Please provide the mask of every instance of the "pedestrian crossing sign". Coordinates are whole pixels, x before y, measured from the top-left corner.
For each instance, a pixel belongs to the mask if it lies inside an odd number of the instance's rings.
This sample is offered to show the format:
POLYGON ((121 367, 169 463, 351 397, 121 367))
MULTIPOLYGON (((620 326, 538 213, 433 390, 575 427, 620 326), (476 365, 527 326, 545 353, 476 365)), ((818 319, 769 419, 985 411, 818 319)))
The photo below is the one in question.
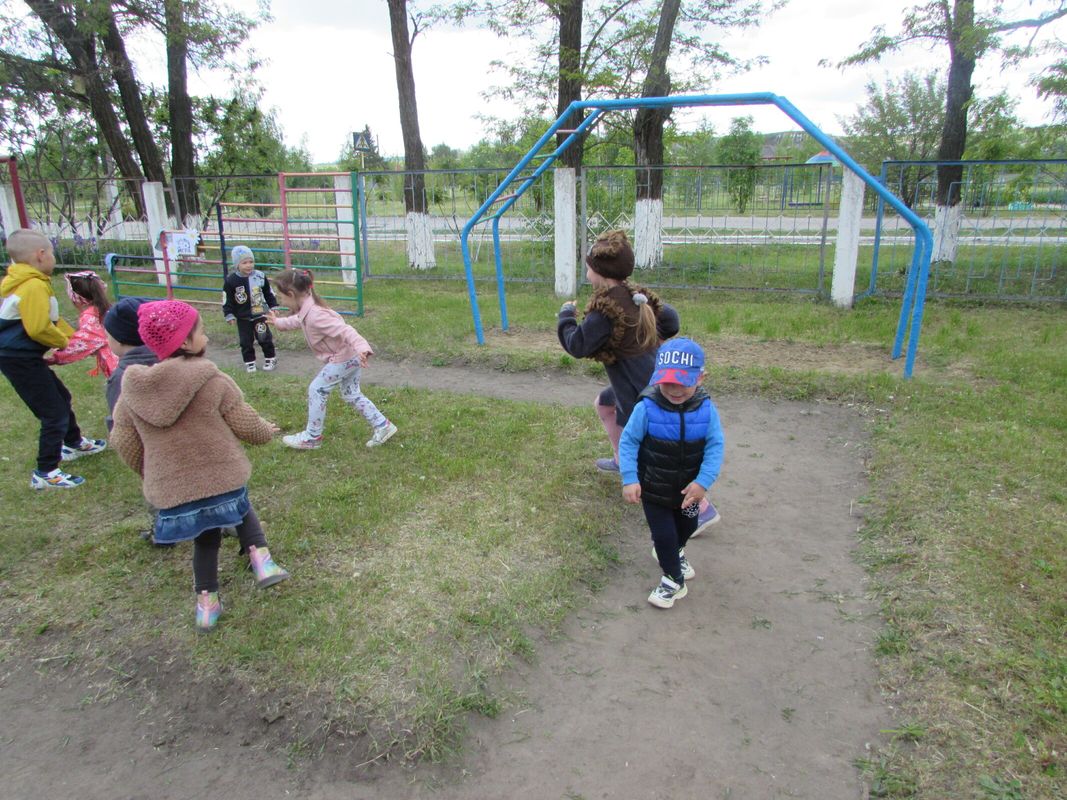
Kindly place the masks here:
POLYGON ((357 151, 372 151, 373 147, 369 137, 366 131, 361 132, 355 132, 352 134, 353 138, 353 149, 357 151))

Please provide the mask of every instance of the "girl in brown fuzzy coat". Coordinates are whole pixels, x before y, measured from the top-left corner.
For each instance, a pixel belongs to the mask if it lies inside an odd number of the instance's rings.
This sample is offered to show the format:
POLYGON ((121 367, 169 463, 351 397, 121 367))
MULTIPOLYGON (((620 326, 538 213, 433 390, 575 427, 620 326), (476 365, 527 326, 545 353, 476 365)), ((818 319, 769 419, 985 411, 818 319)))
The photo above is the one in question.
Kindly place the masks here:
POLYGON ((160 301, 142 304, 138 310, 138 330, 144 342, 161 360, 153 366, 131 365, 124 374, 121 395, 115 407, 111 443, 124 462, 142 476, 145 498, 159 510, 155 531, 157 543, 193 540, 193 571, 197 597, 196 624, 199 632, 213 631, 222 608, 218 593, 218 556, 222 527, 234 525, 243 549, 248 552, 258 587, 264 588, 284 580, 290 575, 273 561, 260 522, 248 499, 246 485, 252 469, 239 440, 255 444, 267 443, 279 430, 278 426, 261 418, 243 397, 235 382, 204 357, 208 341, 198 311, 181 301, 160 301))

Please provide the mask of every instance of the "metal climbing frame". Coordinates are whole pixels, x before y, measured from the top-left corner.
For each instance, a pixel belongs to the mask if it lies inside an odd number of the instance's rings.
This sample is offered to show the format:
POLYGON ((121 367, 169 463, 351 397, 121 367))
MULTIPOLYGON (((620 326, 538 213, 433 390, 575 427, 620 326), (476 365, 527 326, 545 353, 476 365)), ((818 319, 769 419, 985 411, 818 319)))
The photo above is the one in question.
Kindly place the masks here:
POLYGON ((508 325, 499 233, 499 220, 551 165, 566 150, 588 132, 605 112, 665 107, 691 107, 725 105, 775 105, 854 173, 909 223, 915 233, 915 246, 905 288, 892 354, 894 359, 901 355, 905 333, 910 332, 903 376, 911 377, 920 333, 933 244, 933 238, 928 226, 898 198, 850 157, 844 150, 786 99, 772 93, 740 93, 713 95, 684 95, 661 97, 579 101, 572 102, 465 224, 461 234, 461 244, 476 335, 480 345, 485 342, 471 262, 468 238, 475 225, 491 220, 502 330, 508 330, 508 325), (588 112, 588 116, 574 129, 563 129, 564 122, 579 112, 588 112), (548 145, 557 134, 568 134, 566 139, 557 146, 548 145), (539 162, 532 171, 527 171, 533 162, 539 162), (486 213, 494 206, 498 207, 490 214, 486 213), (504 193, 513 186, 510 194, 504 193))

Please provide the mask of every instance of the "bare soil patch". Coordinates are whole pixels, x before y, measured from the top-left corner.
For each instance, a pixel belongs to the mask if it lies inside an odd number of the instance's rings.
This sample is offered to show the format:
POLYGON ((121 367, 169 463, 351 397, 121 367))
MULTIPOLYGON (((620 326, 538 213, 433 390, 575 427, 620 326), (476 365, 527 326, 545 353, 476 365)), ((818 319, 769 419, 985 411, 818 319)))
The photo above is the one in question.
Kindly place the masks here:
MULTIPOLYGON (((687 549, 696 573, 687 596, 670 611, 655 610, 644 600, 659 576, 639 509, 629 509, 622 530, 608 532, 623 556, 604 586, 553 641, 541 641, 536 662, 517 664, 495 687, 513 700, 498 719, 472 718, 462 753, 446 765, 410 765, 366 756, 368 742, 314 736, 322 717, 314 699, 265 697, 235 678, 212 686, 174 665, 161 669, 165 654, 143 653, 121 667, 123 681, 107 675, 88 676, 27 654, 7 661, 0 672, 0 769, 8 798, 185 798, 208 793, 238 800, 293 796, 325 800, 363 798, 736 798, 863 798, 866 790, 852 763, 889 723, 878 691, 871 647, 881 623, 866 596, 865 573, 852 557, 861 523, 856 501, 866 493, 864 470, 866 432, 859 408, 725 396, 717 400, 728 439, 726 467, 712 494, 725 519, 687 549)), ((569 405, 590 405, 601 384, 586 377, 501 372, 381 361, 364 372, 367 385, 413 386, 569 405)), ((280 371, 313 376, 316 362, 305 353, 282 352, 280 371)), ((232 348, 211 353, 224 365, 236 366, 239 355, 232 348)))

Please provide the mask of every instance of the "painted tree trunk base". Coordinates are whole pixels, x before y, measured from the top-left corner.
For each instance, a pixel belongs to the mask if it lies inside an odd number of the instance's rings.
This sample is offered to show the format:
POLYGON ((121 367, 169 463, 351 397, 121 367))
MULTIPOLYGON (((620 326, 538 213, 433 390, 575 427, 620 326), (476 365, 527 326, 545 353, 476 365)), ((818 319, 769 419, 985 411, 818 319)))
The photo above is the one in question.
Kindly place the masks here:
POLYGON ((933 239, 934 237, 932 260, 934 262, 944 261, 955 262, 957 257, 962 214, 962 207, 960 203, 952 206, 936 206, 933 230, 933 239))
POLYGON ((663 220, 663 200, 659 199, 640 199, 636 201, 634 223, 635 267, 640 268, 658 268, 663 262, 663 242, 662 238, 663 220))
POLYGON ((415 269, 424 270, 435 268, 436 264, 431 219, 429 215, 421 212, 409 212, 406 216, 405 224, 407 239, 407 255, 409 266, 415 269))

